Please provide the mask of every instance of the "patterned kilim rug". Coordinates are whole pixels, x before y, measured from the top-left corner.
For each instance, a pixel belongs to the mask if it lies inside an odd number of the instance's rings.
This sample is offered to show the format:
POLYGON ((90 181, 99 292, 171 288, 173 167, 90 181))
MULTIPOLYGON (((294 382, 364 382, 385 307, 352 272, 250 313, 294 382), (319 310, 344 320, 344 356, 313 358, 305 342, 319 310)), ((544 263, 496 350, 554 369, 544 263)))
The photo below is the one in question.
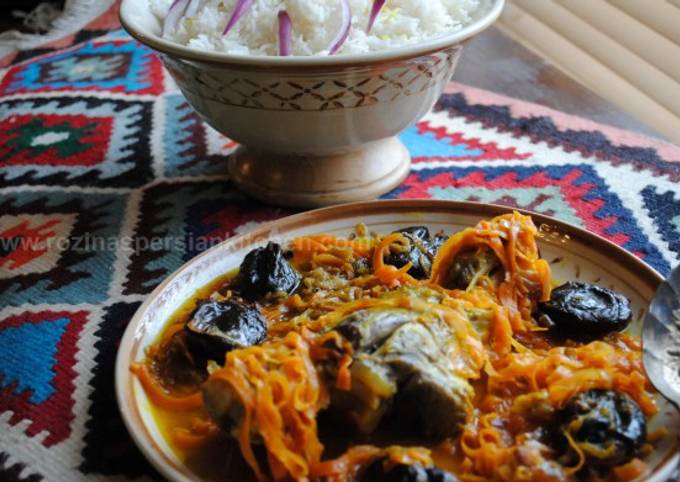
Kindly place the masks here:
MULTIPOLYGON (((235 145, 202 123, 167 76, 156 57, 117 28, 110 15, 95 22, 88 30, 53 45, 2 60, 7 67, 0 71, 0 359, 0 481, 66 481, 86 477, 105 480, 155 475, 132 443, 121 422, 114 397, 113 368, 117 344, 130 317, 146 295, 166 276, 199 251, 193 239, 221 240, 292 212, 252 201, 236 191, 225 176, 227 156, 235 145), (172 246, 148 242, 154 239, 180 240, 172 246)), ((551 215, 594 231, 633 252, 664 275, 680 260, 680 148, 675 146, 453 83, 432 112, 402 135, 415 160, 412 173, 401 187, 388 194, 386 198, 435 198, 503 203, 551 215)))

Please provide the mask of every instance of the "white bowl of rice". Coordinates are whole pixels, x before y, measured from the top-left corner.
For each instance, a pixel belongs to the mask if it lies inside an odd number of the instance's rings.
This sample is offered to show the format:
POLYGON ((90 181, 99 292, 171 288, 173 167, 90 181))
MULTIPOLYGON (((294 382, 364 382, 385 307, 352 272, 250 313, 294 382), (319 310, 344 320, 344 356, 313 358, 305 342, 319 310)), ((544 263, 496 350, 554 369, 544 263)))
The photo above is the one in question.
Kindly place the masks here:
POLYGON ((241 144, 228 163, 231 177, 241 189, 262 200, 281 204, 308 207, 374 198, 396 187, 409 172, 410 155, 396 135, 422 117, 435 103, 453 73, 464 42, 493 23, 500 14, 505 0, 122 0, 120 15, 123 25, 130 34, 156 51, 188 101, 213 128, 241 144))

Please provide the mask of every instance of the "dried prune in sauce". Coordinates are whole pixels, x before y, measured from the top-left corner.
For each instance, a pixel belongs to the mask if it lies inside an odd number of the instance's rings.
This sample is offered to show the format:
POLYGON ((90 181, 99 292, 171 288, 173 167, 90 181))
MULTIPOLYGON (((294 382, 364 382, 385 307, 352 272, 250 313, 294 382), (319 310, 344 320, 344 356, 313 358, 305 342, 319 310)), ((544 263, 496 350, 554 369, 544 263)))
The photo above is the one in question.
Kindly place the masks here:
POLYGON ((498 271, 502 266, 500 261, 493 251, 489 249, 473 249, 462 251, 456 256, 448 270, 443 286, 449 289, 456 289, 465 290, 481 275, 492 275, 498 271))
POLYGON ((539 304, 538 316, 551 321, 555 329, 581 336, 595 335, 601 335, 626 328, 632 317, 632 312, 629 300, 621 294, 610 289, 588 283, 571 281, 552 290, 550 300, 539 304))
POLYGON ((562 432, 568 434, 585 455, 588 463, 597 466, 614 466, 628 462, 636 455, 646 440, 647 433, 645 416, 636 402, 625 393, 612 390, 593 389, 580 393, 569 400, 559 414, 562 432))
POLYGON ((262 342, 266 336, 267 326, 266 321, 257 306, 243 302, 234 298, 223 301, 217 301, 211 300, 201 303, 193 313, 190 320, 185 326, 187 344, 193 355, 201 359, 209 359, 222 363, 227 352, 233 349, 251 346, 262 342))
POLYGON ((402 234, 409 240, 409 246, 400 252, 389 253, 385 259, 385 263, 400 268, 411 262, 413 264, 408 273, 410 275, 417 279, 424 279, 429 277, 431 270, 433 261, 439 248, 443 245, 447 238, 440 234, 431 237, 429 229, 423 226, 412 226, 396 231, 402 234))
POLYGON ((419 239, 426 241, 430 239, 430 233, 428 228, 424 226, 410 226, 396 231, 403 234, 407 234, 418 238, 419 239))
POLYGON ((411 465, 399 464, 395 465, 385 464, 385 459, 378 459, 370 464, 365 470, 360 480, 363 482, 458 482, 458 479, 450 473, 436 467, 424 467, 418 464, 411 465))
POLYGON ((254 249, 248 253, 241 264, 235 286, 243 297, 252 301, 260 300, 270 294, 281 294, 285 295, 292 294, 300 284, 301 277, 285 258, 280 245, 270 242, 267 246, 254 249))

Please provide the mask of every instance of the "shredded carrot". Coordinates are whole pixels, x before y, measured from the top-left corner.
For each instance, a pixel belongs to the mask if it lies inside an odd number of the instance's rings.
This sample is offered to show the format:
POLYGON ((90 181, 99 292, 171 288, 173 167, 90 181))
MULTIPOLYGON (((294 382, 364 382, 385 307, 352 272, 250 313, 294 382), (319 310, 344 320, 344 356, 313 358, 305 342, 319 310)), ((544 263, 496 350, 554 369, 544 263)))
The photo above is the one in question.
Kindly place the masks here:
POLYGON ((172 439, 174 444, 179 448, 185 450, 194 450, 218 439, 223 436, 223 432, 212 422, 208 420, 194 419, 190 428, 175 427, 172 432, 172 439))
POLYGON ((384 264, 384 257, 392 244, 399 241, 408 243, 408 241, 402 233, 393 233, 383 238, 375 249, 373 255, 373 264, 374 276, 382 283, 392 288, 399 286, 404 283, 413 283, 417 282, 412 277, 407 274, 412 267, 412 263, 408 263, 399 269, 394 266, 384 264))
POLYGON ((344 354, 339 364, 336 385, 338 389, 347 391, 351 389, 351 374, 349 368, 353 361, 352 357, 350 355, 344 354))
POLYGON ((563 434, 566 438, 568 442, 570 448, 577 454, 578 460, 577 464, 575 466, 566 468, 565 472, 570 476, 572 476, 579 472, 582 469, 586 462, 586 457, 583 451, 579 445, 575 441, 569 432, 565 431, 563 434))
MULTIPOLYGON (((322 270, 341 279, 341 289, 303 290, 280 301, 268 302, 262 310, 269 323, 267 341, 260 345, 228 352, 224 368, 211 369, 210 378, 224 381, 244 409, 234 433, 244 459, 259 481, 303 481, 348 482, 357 478, 368 464, 382 459, 386 469, 395 464, 433 465, 431 454, 424 448, 355 446, 336 459, 325 461, 317 427, 317 414, 330 404, 331 395, 352 389, 352 365, 355 355, 351 344, 335 329, 347 316, 364 309, 405 309, 418 314, 417 322, 429 327, 446 323, 452 336, 440 347, 450 360, 449 370, 467 382, 477 396, 468 408, 461 436, 447 441, 461 482, 526 482, 551 478, 545 471, 554 471, 555 478, 570 480, 583 472, 587 457, 567 432, 566 438, 575 458, 565 462, 533 435, 536 428, 550 422, 572 397, 591 388, 623 391, 637 402, 647 418, 657 413, 652 387, 643 370, 641 343, 628 335, 614 335, 587 344, 571 343, 557 347, 532 317, 538 302, 548 300, 553 286, 549 264, 539 256, 536 240, 539 233, 530 217, 516 212, 483 221, 450 237, 436 254, 429 280, 417 280, 408 275, 411 262, 400 268, 385 263, 386 256, 409 247, 410 240, 400 233, 365 238, 365 228, 357 228, 359 238, 345 239, 326 234, 299 237, 292 242, 293 265, 302 271, 322 270), (466 290, 445 288, 455 261, 461 253, 498 258, 498 264, 478 271, 466 290), (255 457, 255 445, 260 446, 265 457, 255 457)), ((203 406, 200 394, 177 398, 165 391, 143 363, 131 367, 155 406, 173 410, 195 410, 203 406)), ((195 418, 190 427, 176 427, 170 432, 174 446, 193 451, 224 435, 212 422, 195 418)), ((649 472, 645 463, 638 459, 607 471, 605 477, 628 482, 649 472)), ((172 324, 149 353, 162 349, 183 325, 172 324)), ((644 458, 652 448, 656 434, 651 434, 647 446, 636 455, 644 458)))
POLYGON ((596 341, 582 346, 570 348, 558 347, 545 351, 536 350, 519 353, 512 353, 499 360, 494 368, 495 374, 489 378, 489 392, 494 393, 505 393, 509 390, 522 390, 535 391, 547 388, 552 404, 557 408, 563 406, 574 395, 593 388, 604 389, 617 389, 625 392, 631 396, 649 417, 657 412, 655 401, 646 389, 646 380, 642 363, 641 351, 622 349, 601 341, 596 341))
POLYGON ((469 471, 482 477, 487 480, 493 477, 499 467, 509 463, 513 460, 514 449, 503 445, 503 438, 499 429, 493 425, 498 415, 494 413, 482 415, 477 426, 467 426, 461 436, 460 445, 465 458, 463 462, 469 469, 469 471))
POLYGON ((352 353, 353 351, 352 345, 346 340, 336 331, 331 331, 316 339, 310 348, 311 357, 315 362, 324 361, 334 358, 340 358, 337 366, 338 372, 336 379, 336 388, 347 391, 351 389, 351 381, 350 366, 353 361, 352 353), (329 348, 329 341, 334 347, 329 348))
POLYGON ((504 267, 504 277, 498 286, 491 285, 490 289, 496 294, 500 304, 508 310, 509 319, 513 332, 524 331, 533 328, 532 315, 536 301, 549 299, 551 286, 551 276, 549 264, 540 259, 535 239, 538 232, 530 217, 514 212, 510 214, 500 216, 488 221, 482 221, 475 227, 466 229, 451 236, 439 250, 433 263, 430 281, 439 285, 444 284, 452 264, 460 253, 469 249, 479 249, 483 247, 492 251, 504 267))
MULTIPOLYGON (((615 338, 609 342, 597 341, 585 345, 516 351, 508 351, 506 336, 509 328, 499 329, 503 324, 502 319, 496 318, 496 327, 491 328, 491 348, 500 346, 501 356, 491 357, 485 368, 486 378, 484 386, 485 399, 476 406, 480 412, 475 422, 466 426, 460 442, 464 456, 462 464, 466 472, 461 478, 466 482, 485 480, 502 481, 515 479, 506 475, 516 473, 518 466, 517 450, 527 450, 518 439, 512 440, 501 427, 510 420, 516 419, 523 405, 526 410, 552 413, 564 406, 571 397, 592 388, 621 390, 631 396, 639 405, 647 417, 652 417, 657 411, 652 394, 648 391, 642 363, 641 346, 625 341, 625 335, 619 335, 620 344, 615 338), (518 401, 524 399, 523 403, 509 405, 508 401, 518 401)), ((585 456, 573 440, 567 440, 578 458, 574 466, 561 468, 569 478, 580 471, 585 463, 585 456)), ((527 467, 525 453, 522 471, 526 472, 526 478, 519 480, 535 480, 534 470, 539 470, 543 455, 534 452, 536 467, 527 467)), ((631 468, 620 469, 625 476, 631 468)))
POLYGON ((154 405, 165 409, 177 411, 189 411, 198 409, 202 407, 202 396, 200 392, 188 396, 180 397, 176 397, 166 392, 150 373, 145 363, 134 363, 130 366, 130 370, 135 374, 154 405))
POLYGON ((498 307, 494 307, 494 316, 489 335, 489 339, 490 343, 493 348, 493 353, 497 356, 502 356, 511 352, 513 340, 513 331, 511 326, 505 309, 498 307))
POLYGON ((337 237, 325 234, 309 236, 300 237, 293 240, 292 245, 294 256, 293 260, 296 265, 300 265, 311 260, 315 254, 326 253, 333 248, 350 248, 357 257, 367 257, 370 253, 373 243, 373 239, 361 238, 351 240, 337 237))
POLYGON ((309 476, 310 466, 320 462, 323 447, 317 435, 316 413, 328 404, 328 396, 310 357, 310 343, 297 333, 292 332, 280 340, 273 340, 262 345, 229 352, 224 367, 212 373, 211 378, 221 379, 231 386, 244 407, 244 415, 238 428, 240 448, 245 459, 260 481, 268 479, 256 458, 252 449, 251 433, 257 432, 262 439, 270 462, 275 468, 272 475, 277 481, 289 476, 296 480, 304 480, 309 476))
POLYGON ((332 254, 322 253, 320 254, 316 254, 313 258, 313 260, 316 265, 325 265, 339 267, 343 267, 347 264, 347 260, 332 254))
POLYGON ((281 314, 281 310, 279 306, 276 305, 272 306, 265 306, 261 308, 261 311, 266 320, 273 322, 277 321, 281 314))
POLYGON ((284 302, 285 306, 290 309, 301 310, 305 309, 307 307, 307 303, 303 300, 299 294, 295 294, 287 298, 284 302))
POLYGON ((392 243, 399 241, 404 242, 408 242, 404 236, 400 233, 393 233, 383 238, 380 242, 376 247, 374 251, 373 258, 373 267, 375 271, 386 266, 384 263, 384 257, 387 253, 387 251, 392 243))
POLYGON ((637 479, 650 471, 649 466, 644 462, 638 458, 634 458, 628 463, 613 468, 613 472, 619 482, 629 482, 637 479))

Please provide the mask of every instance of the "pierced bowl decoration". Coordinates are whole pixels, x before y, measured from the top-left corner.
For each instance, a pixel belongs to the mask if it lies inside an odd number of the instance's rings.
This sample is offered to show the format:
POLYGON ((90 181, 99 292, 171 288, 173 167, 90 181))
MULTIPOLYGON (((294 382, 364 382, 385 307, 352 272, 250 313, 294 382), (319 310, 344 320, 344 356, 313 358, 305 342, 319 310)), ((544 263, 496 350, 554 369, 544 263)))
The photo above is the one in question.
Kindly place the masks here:
POLYGON ((215 129, 242 145, 230 159, 229 174, 241 189, 265 201, 297 206, 317 206, 374 198, 396 187, 410 171, 410 154, 396 135, 425 115, 440 96, 453 73, 461 53, 463 42, 490 26, 500 14, 505 0, 481 0, 468 25, 457 32, 413 45, 368 54, 298 57, 245 56, 195 50, 161 38, 161 27, 149 8, 149 0, 123 0, 120 12, 122 24, 131 35, 160 53, 160 57, 190 104, 215 129))
POLYGON ((668 279, 661 284, 650 305, 644 324, 643 332, 644 364, 650 378, 655 387, 676 405, 680 410, 680 266, 677 266, 672 272, 668 279))

